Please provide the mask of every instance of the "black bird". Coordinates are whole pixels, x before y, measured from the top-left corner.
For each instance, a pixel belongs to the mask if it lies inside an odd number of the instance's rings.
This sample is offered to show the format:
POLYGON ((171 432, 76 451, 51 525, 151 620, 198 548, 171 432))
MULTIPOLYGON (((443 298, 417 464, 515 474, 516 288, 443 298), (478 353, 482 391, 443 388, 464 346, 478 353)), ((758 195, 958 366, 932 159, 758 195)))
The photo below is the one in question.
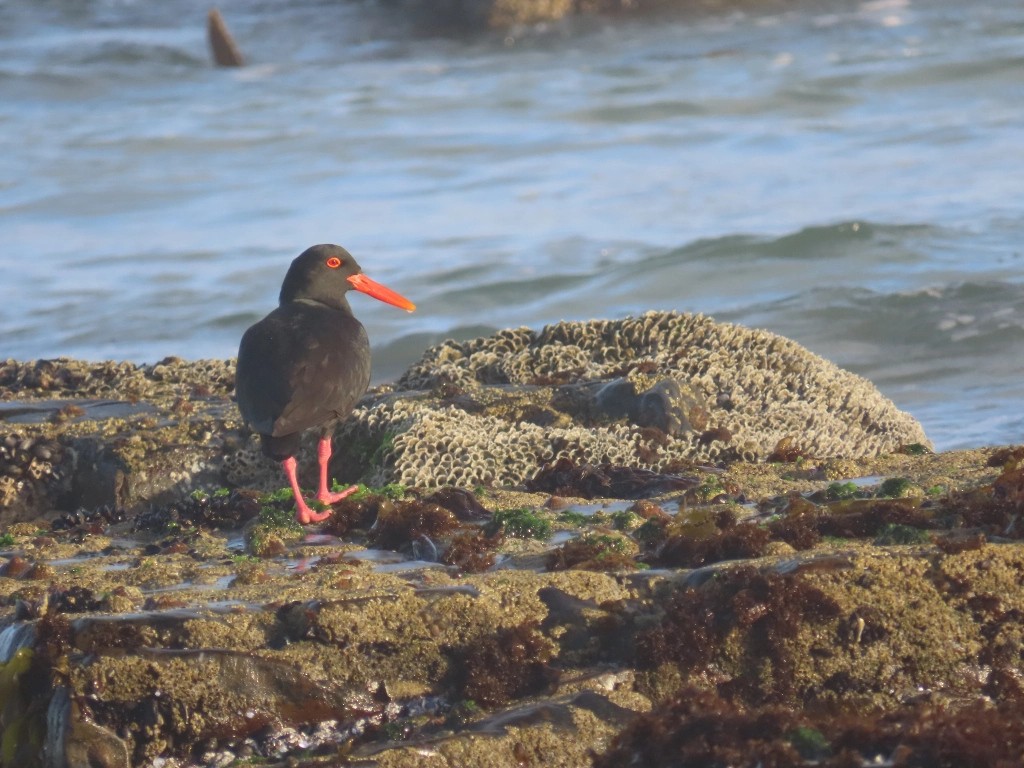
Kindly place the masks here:
POLYGON ((338 422, 346 418, 369 385, 371 365, 369 341, 364 327, 353 315, 345 295, 351 288, 411 312, 416 306, 400 295, 365 276, 350 253, 338 245, 323 244, 310 247, 292 262, 281 288, 278 308, 247 330, 241 339, 236 368, 236 396, 242 418, 261 435, 263 453, 281 462, 296 500, 296 516, 301 524, 325 520, 332 511, 314 512, 304 500, 297 479, 295 455, 303 432, 316 427, 321 432, 318 447, 319 487, 316 500, 329 506, 357 490, 355 485, 337 494, 328 490, 328 462, 331 455, 331 437, 338 422))

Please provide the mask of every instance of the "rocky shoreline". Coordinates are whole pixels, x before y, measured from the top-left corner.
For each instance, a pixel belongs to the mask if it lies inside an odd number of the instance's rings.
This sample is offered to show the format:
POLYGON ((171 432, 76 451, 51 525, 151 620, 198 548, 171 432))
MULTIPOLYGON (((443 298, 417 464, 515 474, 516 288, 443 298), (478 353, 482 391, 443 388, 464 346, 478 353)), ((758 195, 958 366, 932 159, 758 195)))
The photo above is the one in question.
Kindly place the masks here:
POLYGON ((261 462, 231 400, 232 362, 166 360, 151 366, 62 360, 0 363, 0 688, 0 764, 24 766, 433 765, 444 766, 733 765, 1012 764, 1024 749, 1021 667, 1024 644, 1023 450, 993 448, 933 454, 919 426, 864 382, 778 337, 687 315, 651 314, 641 318, 507 331, 485 339, 436 347, 395 384, 370 392, 339 434, 338 476, 373 486, 338 505, 326 524, 302 530, 292 522, 288 495, 277 493, 275 467, 261 462))
POLYGON ((381 0, 384 6, 398 8, 424 28, 451 30, 507 30, 523 26, 543 24, 574 17, 599 15, 616 16, 673 12, 716 13, 746 9, 786 8, 792 5, 762 0, 732 0, 727 4, 719 0, 462 0, 443 2, 424 0, 381 0))

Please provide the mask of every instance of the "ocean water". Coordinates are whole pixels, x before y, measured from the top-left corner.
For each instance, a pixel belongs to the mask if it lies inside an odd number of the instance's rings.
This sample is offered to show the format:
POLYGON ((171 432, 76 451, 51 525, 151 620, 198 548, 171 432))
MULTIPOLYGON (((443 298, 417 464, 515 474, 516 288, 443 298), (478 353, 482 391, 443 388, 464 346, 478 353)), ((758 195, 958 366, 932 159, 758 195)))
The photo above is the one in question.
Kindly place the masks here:
POLYGON ((428 33, 390 7, 369 2, 228 2, 219 5, 250 64, 236 71, 212 68, 205 38, 206 5, 192 0, 0 0, 0 358, 160 359, 234 356, 243 329, 273 307, 287 263, 311 243, 336 242, 352 250, 369 275, 417 301, 412 316, 359 296, 352 303, 374 341, 376 380, 395 378, 431 344, 509 327, 676 308, 779 332, 869 379, 922 422, 939 449, 1015 441, 1024 434, 1024 5, 1014 0, 799 1, 782 10, 580 19, 499 33, 428 33))

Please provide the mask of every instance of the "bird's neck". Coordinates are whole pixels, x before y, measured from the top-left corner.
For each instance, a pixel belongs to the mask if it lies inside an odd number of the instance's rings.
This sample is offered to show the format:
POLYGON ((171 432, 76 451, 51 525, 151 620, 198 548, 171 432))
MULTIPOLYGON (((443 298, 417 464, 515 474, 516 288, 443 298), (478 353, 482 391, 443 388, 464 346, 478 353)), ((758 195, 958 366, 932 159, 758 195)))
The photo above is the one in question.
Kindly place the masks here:
POLYGON ((280 306, 285 306, 289 304, 303 304, 316 307, 326 307, 352 316, 352 312, 350 306, 345 296, 316 297, 308 296, 302 296, 286 300, 283 296, 280 302, 280 306))

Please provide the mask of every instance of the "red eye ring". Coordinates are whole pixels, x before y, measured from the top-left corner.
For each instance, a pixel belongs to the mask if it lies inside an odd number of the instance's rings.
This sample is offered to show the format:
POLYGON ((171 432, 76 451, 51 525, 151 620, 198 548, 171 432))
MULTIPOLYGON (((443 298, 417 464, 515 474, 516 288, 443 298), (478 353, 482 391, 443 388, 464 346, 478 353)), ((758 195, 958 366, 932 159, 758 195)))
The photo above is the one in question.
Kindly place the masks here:
POLYGON ((337 257, 330 257, 325 262, 328 267, 332 269, 338 269, 342 264, 342 260, 337 257))

